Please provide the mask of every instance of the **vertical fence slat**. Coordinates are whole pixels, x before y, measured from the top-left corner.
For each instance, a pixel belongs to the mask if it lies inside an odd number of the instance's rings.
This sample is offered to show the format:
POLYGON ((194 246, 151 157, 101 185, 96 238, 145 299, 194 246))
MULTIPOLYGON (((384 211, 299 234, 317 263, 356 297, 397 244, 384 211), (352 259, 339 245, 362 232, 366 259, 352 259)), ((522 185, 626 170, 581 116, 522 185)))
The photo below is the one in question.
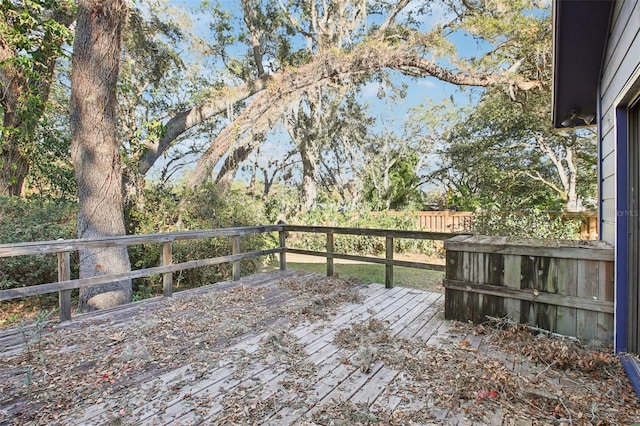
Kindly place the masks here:
MULTIPOLYGON (((171 297, 173 293, 173 272, 168 272, 163 274, 163 291, 165 297, 171 297)), ((172 242, 164 242, 162 249, 162 266, 167 266, 172 264, 172 242)))
MULTIPOLYGON (((233 281, 239 281, 241 274, 241 269, 240 260, 234 260, 233 263, 233 281)), ((235 255, 240 254, 240 236, 234 236, 232 239, 232 254, 235 255)))
MULTIPOLYGON (((579 296, 580 289, 587 284, 584 282, 578 282, 579 272, 579 259, 560 259, 557 277, 557 293, 569 296, 579 296)), ((575 308, 562 307, 558 306, 556 315, 557 319, 556 326, 556 331, 560 334, 572 336, 577 336, 577 318, 578 310, 575 308)), ((595 262, 590 263, 595 264, 595 262)))
MULTIPOLYGON (((504 255, 504 283, 505 287, 515 289, 521 289, 521 256, 517 255, 504 255)), ((520 300, 506 299, 504 305, 508 318, 517 323, 522 323, 522 303, 520 300)))
POLYGON ((280 255, 280 270, 286 270, 286 232, 283 227, 279 232, 280 255))
MULTIPOLYGON (((578 276, 577 281, 579 284, 577 290, 577 296, 584 298, 598 299, 600 265, 604 264, 603 260, 598 262, 593 261, 578 260, 578 276)), ((578 310, 576 314, 576 337, 583 338, 587 340, 592 340, 598 337, 597 327, 593 326, 598 324, 598 313, 584 310, 578 310)))
MULTIPOLYGON (((71 320, 71 290, 64 290, 59 292, 59 313, 61 322, 71 320)), ((70 252, 61 252, 57 253, 58 263, 58 281, 67 281, 71 279, 70 268, 70 252)))
POLYGON ((393 260, 394 244, 393 237, 386 237, 385 245, 386 251, 386 260, 389 261, 386 265, 385 270, 385 287, 391 289, 389 288, 393 288, 393 265, 389 262, 393 260))
POLYGON ((334 274, 334 260, 333 256, 334 250, 334 234, 331 232, 327 232, 326 237, 326 247, 327 255, 326 259, 327 267, 327 276, 332 277, 334 274))

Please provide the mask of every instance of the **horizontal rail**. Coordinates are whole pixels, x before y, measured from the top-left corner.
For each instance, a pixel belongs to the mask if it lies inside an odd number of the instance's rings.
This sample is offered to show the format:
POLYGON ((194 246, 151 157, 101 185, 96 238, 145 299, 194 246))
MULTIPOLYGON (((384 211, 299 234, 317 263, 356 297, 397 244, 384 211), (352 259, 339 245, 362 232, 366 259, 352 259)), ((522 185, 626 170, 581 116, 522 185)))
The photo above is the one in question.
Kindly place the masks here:
POLYGON ((51 293, 66 290, 76 289, 93 285, 102 284, 129 279, 141 278, 153 275, 176 272, 183 270, 242 260, 281 252, 281 248, 276 248, 255 252, 251 252, 234 255, 229 255, 212 258, 195 260, 163 266, 141 269, 123 273, 113 274, 93 277, 62 281, 55 283, 37 285, 5 290, 0 290, 0 301, 8 300, 28 296, 32 296, 51 293))
POLYGON ((465 252, 510 255, 518 255, 541 256, 560 258, 593 260, 614 261, 614 248, 603 241, 544 240, 528 238, 500 237, 484 236, 459 235, 448 240, 445 244, 445 250, 465 252))
POLYGON ((79 250, 87 248, 98 248, 172 242, 182 240, 203 239, 208 238, 242 236, 261 233, 283 231, 284 225, 268 225, 266 226, 258 226, 214 229, 151 234, 118 236, 84 239, 58 240, 39 242, 0 244, 0 257, 9 257, 23 255, 30 255, 45 254, 79 250))
POLYGON ((448 279, 444 279, 443 284, 444 288, 448 289, 508 298, 526 301, 550 304, 563 307, 574 308, 605 313, 614 313, 614 303, 611 301, 597 300, 593 300, 572 296, 562 295, 530 289, 519 289, 515 288, 484 284, 480 284, 448 279))
POLYGON ((469 235, 464 233, 454 233, 432 232, 417 231, 397 230, 383 229, 361 228, 346 228, 336 227, 314 226, 290 225, 285 225, 283 230, 294 232, 325 233, 329 233, 347 235, 355 235, 381 237, 388 237, 404 239, 439 240, 443 241, 458 235, 469 235))
POLYGON ((445 265, 441 265, 417 262, 390 259, 368 256, 334 253, 330 254, 325 252, 312 251, 308 250, 291 248, 286 248, 286 252, 290 253, 315 256, 320 257, 331 257, 329 258, 357 261, 361 262, 412 268, 439 271, 445 271, 445 265))

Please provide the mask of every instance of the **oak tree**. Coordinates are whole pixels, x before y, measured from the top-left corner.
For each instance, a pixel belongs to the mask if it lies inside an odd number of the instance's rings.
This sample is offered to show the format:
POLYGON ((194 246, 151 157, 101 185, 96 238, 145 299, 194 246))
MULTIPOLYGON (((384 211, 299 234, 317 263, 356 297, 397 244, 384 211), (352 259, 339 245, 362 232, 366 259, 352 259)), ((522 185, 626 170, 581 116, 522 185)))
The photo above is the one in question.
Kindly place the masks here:
MULTIPOLYGON (((70 117, 72 133, 72 144, 71 151, 78 188, 78 238, 93 238, 125 234, 122 195, 122 170, 120 156, 120 142, 117 131, 116 89, 119 70, 122 34, 127 8, 125 0, 115 0, 108 2, 97 0, 79 0, 72 60, 70 117)), ((80 251, 80 278, 126 272, 131 269, 126 247, 86 248, 80 251)), ((131 279, 126 279, 107 284, 88 287, 80 289, 80 308, 84 310, 100 309, 130 302, 132 296, 131 279)))

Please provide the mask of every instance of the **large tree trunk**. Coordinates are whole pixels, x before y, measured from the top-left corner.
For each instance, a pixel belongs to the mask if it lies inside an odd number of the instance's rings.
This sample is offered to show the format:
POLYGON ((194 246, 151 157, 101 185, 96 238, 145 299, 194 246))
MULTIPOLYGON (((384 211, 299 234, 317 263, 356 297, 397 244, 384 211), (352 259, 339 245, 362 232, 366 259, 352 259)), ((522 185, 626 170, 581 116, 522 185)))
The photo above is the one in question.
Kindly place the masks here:
MULTIPOLYGON (((117 123, 116 106, 116 85, 118 76, 122 26, 125 17, 126 5, 124 0, 105 2, 98 0, 79 0, 78 15, 72 62, 71 84, 72 88, 71 105, 72 155, 78 187, 79 206, 78 221, 78 237, 89 238, 125 234, 122 200, 122 174, 116 130, 117 123)), ((80 277, 88 277, 130 271, 130 264, 126 247, 109 247, 100 249, 88 249, 80 251, 80 277)), ((130 302, 132 295, 131 279, 80 289, 80 308, 85 311, 106 308, 130 302)))

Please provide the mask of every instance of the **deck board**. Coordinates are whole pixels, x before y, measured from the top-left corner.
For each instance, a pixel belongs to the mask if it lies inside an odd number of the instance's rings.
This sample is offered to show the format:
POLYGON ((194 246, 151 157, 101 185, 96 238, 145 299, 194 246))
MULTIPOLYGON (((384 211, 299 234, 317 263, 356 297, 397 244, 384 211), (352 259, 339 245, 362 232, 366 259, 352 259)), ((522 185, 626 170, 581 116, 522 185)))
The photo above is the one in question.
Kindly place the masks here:
MULTIPOLYGON (((392 382, 405 378, 403 371, 387 366, 379 359, 374 359, 366 369, 361 358, 368 348, 358 347, 341 347, 336 340, 341 331, 365 324, 383 324, 391 339, 419 339, 435 345, 447 344, 470 337, 451 335, 451 323, 443 319, 444 296, 440 294, 399 287, 388 289, 378 284, 358 285, 361 301, 346 301, 328 315, 312 320, 301 320, 292 326, 280 317, 267 318, 261 328, 213 344, 210 348, 212 358, 200 363, 164 366, 156 371, 148 369, 130 377, 126 390, 130 396, 126 399, 128 424, 191 424, 224 422, 229 410, 227 406, 234 396, 246 394, 253 402, 266 404, 260 424, 289 424, 307 422, 327 404, 337 401, 348 401, 368 407, 385 407, 390 412, 408 404, 388 388, 392 382), (292 346, 283 347, 284 352, 271 354, 262 352, 269 339, 278 339, 278 332, 293 340, 298 351, 291 360, 286 358, 286 353, 292 346), (309 369, 309 376, 295 376, 296 369, 309 369)), ((210 298, 215 305, 216 295, 223 291, 234 291, 239 288, 264 289, 264 297, 258 301, 255 309, 266 309, 287 306, 299 307, 305 301, 275 285, 281 279, 311 280, 318 276, 292 271, 277 271, 244 278, 237 282, 229 282, 174 294, 175 300, 193 297, 210 298)), ((102 330, 115 330, 129 326, 132 319, 157 315, 163 321, 171 321, 173 302, 163 298, 156 298, 122 307, 76 317, 72 321, 53 327, 56 332, 72 333, 91 327, 102 330)), ((109 424, 124 402, 122 398, 96 398, 92 400, 78 401, 75 408, 61 414, 60 424, 109 424)), ((15 331, 0 332, 0 349, 6 359, 21 350, 20 343, 15 341, 15 331)), ((454 412, 434 406, 434 418, 453 418, 454 412)), ((0 399, 0 411, 12 409, 14 402, 0 399)), ((482 343, 476 339, 471 344, 475 347, 482 343)))

